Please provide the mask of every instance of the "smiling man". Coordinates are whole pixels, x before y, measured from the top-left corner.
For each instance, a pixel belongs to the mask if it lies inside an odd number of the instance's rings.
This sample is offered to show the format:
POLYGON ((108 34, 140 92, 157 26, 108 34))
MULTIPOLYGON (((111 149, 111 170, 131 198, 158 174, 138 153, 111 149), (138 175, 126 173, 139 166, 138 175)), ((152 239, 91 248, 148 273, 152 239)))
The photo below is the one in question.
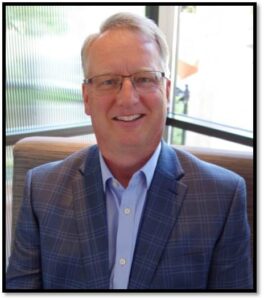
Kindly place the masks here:
POLYGON ((147 162, 160 142, 165 122, 170 86, 170 82, 165 76, 165 61, 162 60, 158 46, 151 38, 142 32, 117 26, 117 28, 107 30, 95 40, 85 45, 83 52, 86 79, 83 87, 83 91, 86 113, 91 116, 99 147, 114 176, 126 187, 133 174, 147 162))
POLYGON ((247 219, 245 182, 241 177, 227 170, 204 162, 185 152, 166 145, 162 140, 170 90, 170 83, 168 71, 168 49, 164 36, 156 25, 148 19, 134 15, 120 13, 106 20, 99 33, 88 37, 82 48, 82 63, 85 78, 82 87, 85 111, 91 117, 98 144, 76 153, 62 161, 43 165, 28 172, 25 188, 25 194, 17 227, 14 246, 7 275, 7 288, 12 289, 164 289, 176 290, 237 289, 252 289, 252 274, 250 256, 250 231, 247 219))

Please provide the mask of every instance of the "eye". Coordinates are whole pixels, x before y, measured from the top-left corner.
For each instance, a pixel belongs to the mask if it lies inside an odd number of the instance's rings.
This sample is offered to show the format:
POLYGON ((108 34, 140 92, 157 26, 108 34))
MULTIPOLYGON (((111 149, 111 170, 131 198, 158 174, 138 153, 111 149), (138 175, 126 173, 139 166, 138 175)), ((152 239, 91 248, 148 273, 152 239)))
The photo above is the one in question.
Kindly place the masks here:
POLYGON ((104 77, 106 76, 98 78, 97 79, 97 88, 102 89, 112 88, 117 86, 119 83, 119 79, 115 77, 104 77))
POLYGON ((139 84, 144 84, 153 83, 154 79, 153 81, 153 77, 149 76, 138 76, 135 78, 135 82, 139 84))
POLYGON ((141 77, 140 80, 142 82, 151 82, 154 80, 152 78, 148 77, 141 77))
POLYGON ((112 78, 108 79, 106 79, 101 81, 100 84, 102 86, 111 86, 116 84, 117 80, 112 78))

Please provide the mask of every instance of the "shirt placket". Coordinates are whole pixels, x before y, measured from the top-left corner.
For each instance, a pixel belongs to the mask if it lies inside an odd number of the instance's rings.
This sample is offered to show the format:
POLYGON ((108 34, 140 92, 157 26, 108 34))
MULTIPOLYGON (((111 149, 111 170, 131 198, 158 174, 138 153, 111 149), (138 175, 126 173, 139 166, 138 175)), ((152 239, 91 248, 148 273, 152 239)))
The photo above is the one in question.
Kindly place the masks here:
POLYGON ((116 289, 126 289, 129 278, 132 256, 132 252, 134 248, 133 242, 134 234, 134 223, 135 205, 137 194, 132 198, 133 193, 133 189, 130 185, 126 190, 123 191, 119 208, 119 215, 117 236, 116 243, 116 248, 115 269, 113 282, 116 289))

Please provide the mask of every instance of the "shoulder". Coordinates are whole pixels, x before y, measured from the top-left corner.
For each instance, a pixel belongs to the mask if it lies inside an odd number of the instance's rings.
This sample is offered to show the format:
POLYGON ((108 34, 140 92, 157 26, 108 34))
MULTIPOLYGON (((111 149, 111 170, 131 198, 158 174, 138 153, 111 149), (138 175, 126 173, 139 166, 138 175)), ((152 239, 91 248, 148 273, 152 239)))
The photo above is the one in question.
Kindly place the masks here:
POLYGON ((177 147, 169 147, 174 153, 177 158, 178 163, 178 167, 182 169, 183 175, 183 182, 202 182, 206 184, 211 184, 221 186, 225 189, 229 186, 235 187, 233 186, 239 184, 244 184, 244 179, 239 175, 231 170, 227 169, 215 164, 207 162, 201 159, 189 152, 177 147))
POLYGON ((78 174, 84 172, 87 159, 89 158, 93 160, 92 158, 94 154, 97 150, 97 146, 92 146, 83 149, 72 154, 68 156, 63 160, 50 162, 39 166, 32 169, 29 172, 33 177, 38 179, 39 182, 44 182, 49 181, 54 182, 58 182, 59 179, 73 178, 78 174))
MULTIPOLYGON (((203 205, 207 202, 208 206, 206 209, 211 209, 219 214, 223 210, 226 212, 232 205, 244 213, 246 202, 246 184, 244 179, 236 173, 220 166, 207 162, 180 148, 170 147, 176 156, 180 166, 182 169, 182 176, 179 181, 179 184, 184 185, 186 188, 185 204, 188 205, 188 202, 192 207, 198 205, 200 211, 205 211, 199 205, 203 205), (217 209, 221 207, 221 210, 217 209)), ((206 213, 210 213, 208 210, 206 213)))

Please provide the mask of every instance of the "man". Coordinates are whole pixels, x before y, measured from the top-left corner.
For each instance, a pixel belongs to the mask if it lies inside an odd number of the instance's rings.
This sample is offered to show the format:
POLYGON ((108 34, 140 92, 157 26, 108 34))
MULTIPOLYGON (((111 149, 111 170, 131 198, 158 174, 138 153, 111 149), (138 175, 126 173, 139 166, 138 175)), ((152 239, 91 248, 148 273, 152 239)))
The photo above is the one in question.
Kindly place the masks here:
POLYGON ((169 147, 162 140, 170 89, 170 81, 168 77, 168 51, 164 37, 155 24, 148 19, 128 14, 118 14, 109 18, 103 25, 99 34, 93 35, 85 41, 82 51, 82 60, 85 79, 82 89, 86 115, 90 115, 97 139, 97 145, 74 154, 62 161, 44 165, 30 171, 27 176, 24 199, 17 227, 14 247, 7 275, 7 288, 44 289, 204 289, 252 289, 252 275, 249 248, 250 235, 246 212, 244 180, 234 173, 201 161, 189 154, 169 147))

